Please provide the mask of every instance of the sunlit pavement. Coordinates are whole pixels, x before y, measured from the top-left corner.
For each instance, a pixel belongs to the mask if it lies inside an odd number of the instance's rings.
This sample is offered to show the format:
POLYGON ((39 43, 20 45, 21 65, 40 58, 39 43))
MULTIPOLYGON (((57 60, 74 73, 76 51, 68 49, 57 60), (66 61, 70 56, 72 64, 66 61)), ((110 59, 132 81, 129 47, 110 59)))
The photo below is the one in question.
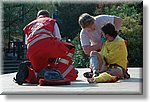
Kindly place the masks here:
POLYGON ((105 83, 89 84, 86 79, 86 78, 83 77, 83 73, 90 70, 87 68, 78 68, 79 74, 79 76, 76 81, 71 82, 71 85, 52 86, 40 86, 36 84, 24 84, 20 86, 13 82, 13 78, 16 74, 17 73, 13 73, 0 75, 2 90, 1 88, 2 92, 1 94, 55 94, 53 95, 60 94, 70 94, 74 95, 87 94, 97 94, 95 95, 102 94, 123 94, 142 94, 143 92, 143 87, 142 68, 129 68, 129 72, 132 78, 124 80, 119 80, 118 82, 114 83, 105 83))

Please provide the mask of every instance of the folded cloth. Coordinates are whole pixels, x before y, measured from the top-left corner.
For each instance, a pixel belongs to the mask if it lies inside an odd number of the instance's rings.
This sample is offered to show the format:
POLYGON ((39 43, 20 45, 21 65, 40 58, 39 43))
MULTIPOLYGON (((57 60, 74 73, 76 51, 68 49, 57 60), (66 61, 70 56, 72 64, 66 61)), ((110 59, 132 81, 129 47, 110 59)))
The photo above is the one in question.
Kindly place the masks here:
POLYGON ((47 80, 43 78, 40 78, 39 81, 39 85, 42 86, 48 86, 61 85, 70 85, 71 83, 69 79, 57 80, 47 80))
POLYGON ((98 77, 94 77, 95 82, 100 83, 108 83, 117 82, 119 79, 115 76, 113 76, 107 73, 108 72, 105 72, 101 73, 98 77))

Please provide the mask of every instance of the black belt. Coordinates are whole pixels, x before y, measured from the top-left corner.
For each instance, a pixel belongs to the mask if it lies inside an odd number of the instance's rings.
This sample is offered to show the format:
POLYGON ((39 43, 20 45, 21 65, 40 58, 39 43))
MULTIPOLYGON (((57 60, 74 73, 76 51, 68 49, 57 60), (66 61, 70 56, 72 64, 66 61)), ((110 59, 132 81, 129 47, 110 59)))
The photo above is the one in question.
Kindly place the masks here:
POLYGON ((106 65, 110 68, 114 68, 121 67, 119 68, 123 69, 123 67, 117 64, 108 64, 110 65, 106 65))

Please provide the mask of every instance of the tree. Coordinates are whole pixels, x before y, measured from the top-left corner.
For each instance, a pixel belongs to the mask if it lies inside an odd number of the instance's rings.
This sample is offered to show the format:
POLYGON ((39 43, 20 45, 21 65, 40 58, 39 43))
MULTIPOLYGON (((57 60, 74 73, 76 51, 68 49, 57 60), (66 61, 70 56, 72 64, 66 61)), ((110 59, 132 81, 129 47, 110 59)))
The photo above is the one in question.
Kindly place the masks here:
POLYGON ((77 68, 78 67, 79 68, 83 68, 81 67, 85 68, 89 67, 89 56, 84 53, 81 46, 80 41, 79 34, 77 34, 77 35, 71 42, 74 46, 75 44, 76 49, 75 53, 73 57, 73 63, 74 61, 73 65, 77 68))
POLYGON ((51 1, 49 4, 38 4, 30 3, 32 4, 24 3, 4 3, 3 6, 4 17, 2 18, 4 18, 3 23, 4 23, 3 32, 3 37, 5 40, 3 41, 4 47, 8 47, 7 46, 9 42, 9 41, 13 41, 14 39, 14 37, 19 39, 22 40, 23 40, 23 35, 24 35, 23 31, 23 27, 30 22, 36 18, 36 13, 37 15, 38 10, 42 9, 46 9, 50 12, 51 16, 55 9, 55 7, 51 1))
POLYGON ((75 55, 73 56, 74 64, 75 67, 89 67, 89 59, 87 55, 85 55, 82 49, 79 39, 79 33, 81 29, 79 26, 78 22, 79 16, 83 13, 88 13, 92 15, 94 15, 96 8, 96 4, 94 3, 83 3, 85 4, 79 3, 81 4, 77 3, 73 3, 75 4, 69 3, 59 3, 61 4, 57 4, 56 7, 58 11, 59 16, 59 20, 58 22, 61 32, 62 37, 65 38, 67 39, 65 40, 71 39, 71 43, 75 45, 76 49, 75 55))
POLYGON ((93 15, 96 8, 96 4, 92 3, 94 4, 88 3, 83 4, 81 3, 82 4, 77 3, 71 4, 73 3, 61 3, 57 5, 56 6, 56 7, 59 13, 59 17, 60 21, 58 23, 60 27, 62 37, 67 37, 67 39, 72 39, 77 36, 77 35, 80 30, 79 24, 78 23, 78 19, 81 14, 86 12, 92 15, 93 15))
POLYGON ((128 40, 129 45, 128 46, 128 54, 129 66, 143 66, 143 24, 142 26, 143 18, 143 11, 142 13, 143 7, 143 2, 136 2, 134 3, 111 3, 103 5, 103 12, 101 13, 108 15, 113 15, 118 16, 122 18, 123 18, 123 24, 121 28, 121 32, 120 32, 122 37, 126 37, 128 40))

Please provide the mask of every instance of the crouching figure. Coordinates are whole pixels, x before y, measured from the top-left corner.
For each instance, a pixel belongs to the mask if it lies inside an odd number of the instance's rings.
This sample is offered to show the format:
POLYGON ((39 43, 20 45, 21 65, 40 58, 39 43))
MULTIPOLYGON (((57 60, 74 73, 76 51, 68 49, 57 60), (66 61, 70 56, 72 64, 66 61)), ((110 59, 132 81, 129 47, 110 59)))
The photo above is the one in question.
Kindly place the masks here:
MULTIPOLYGON (((21 85, 25 82, 30 83, 38 83, 41 85, 46 82, 45 80, 41 79, 41 78, 51 79, 52 74, 52 72, 55 77, 54 79, 58 79, 56 77, 57 75, 59 80, 60 79, 65 78, 69 80, 69 81, 76 80, 77 76, 77 72, 73 66, 72 63, 72 57, 75 51, 75 47, 72 44, 62 41, 59 29, 55 19, 50 18, 49 16, 49 12, 46 10, 40 10, 37 14, 37 18, 25 26, 23 30, 26 35, 27 54, 26 54, 29 61, 22 62, 19 67, 18 71, 15 78, 15 82, 21 85), (44 71, 44 73, 42 78, 41 76, 44 71), (62 76, 59 75, 62 74, 62 76), (49 77, 46 76, 49 75, 49 77)), ((47 81, 50 85, 51 84, 50 81, 47 81)))

